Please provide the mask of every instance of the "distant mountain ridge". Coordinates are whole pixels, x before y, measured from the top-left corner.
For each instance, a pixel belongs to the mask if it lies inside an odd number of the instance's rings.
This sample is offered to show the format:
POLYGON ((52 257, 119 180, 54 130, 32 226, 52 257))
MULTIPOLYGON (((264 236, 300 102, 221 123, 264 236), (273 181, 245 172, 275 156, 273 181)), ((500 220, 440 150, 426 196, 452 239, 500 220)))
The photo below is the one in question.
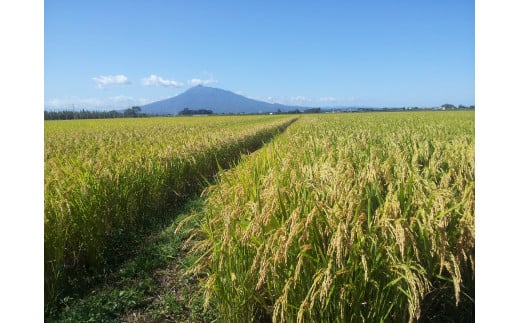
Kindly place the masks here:
POLYGON ((181 111, 185 109, 195 110, 204 109, 210 110, 217 114, 263 113, 276 112, 279 110, 283 112, 306 109, 306 107, 296 106, 291 106, 255 100, 222 89, 198 85, 174 97, 141 106, 141 112, 153 115, 176 115, 181 111))

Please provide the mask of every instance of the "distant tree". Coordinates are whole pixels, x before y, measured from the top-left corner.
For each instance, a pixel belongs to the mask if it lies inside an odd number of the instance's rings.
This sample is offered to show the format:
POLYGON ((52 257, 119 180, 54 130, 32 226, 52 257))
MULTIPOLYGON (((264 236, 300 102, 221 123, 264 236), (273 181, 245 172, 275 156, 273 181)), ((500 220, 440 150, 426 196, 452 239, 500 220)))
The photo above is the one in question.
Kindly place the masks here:
POLYGON ((139 117, 141 109, 141 108, 137 106, 132 106, 134 107, 129 108, 125 110, 124 109, 123 115, 126 117, 131 117, 135 118, 139 117))
POLYGON ((441 107, 447 110, 452 110, 456 108, 456 106, 455 105, 446 103, 447 104, 443 104, 441 107))
POLYGON ((141 108, 138 106, 134 106, 131 108, 134 116, 137 117, 139 116, 141 112, 141 108))
POLYGON ((136 106, 129 109, 127 109, 121 112, 115 110, 107 111, 89 111, 84 109, 77 111, 73 110, 73 111, 68 110, 60 111, 44 111, 44 120, 61 120, 84 119, 93 119, 112 118, 135 117, 142 117, 147 115, 140 113, 141 108, 136 106))
POLYGON ((177 114, 182 115, 209 115, 213 114, 213 111, 209 109, 204 109, 192 110, 188 108, 185 108, 177 114))
POLYGON ((304 110, 304 113, 319 113, 321 112, 321 108, 311 108, 304 110))

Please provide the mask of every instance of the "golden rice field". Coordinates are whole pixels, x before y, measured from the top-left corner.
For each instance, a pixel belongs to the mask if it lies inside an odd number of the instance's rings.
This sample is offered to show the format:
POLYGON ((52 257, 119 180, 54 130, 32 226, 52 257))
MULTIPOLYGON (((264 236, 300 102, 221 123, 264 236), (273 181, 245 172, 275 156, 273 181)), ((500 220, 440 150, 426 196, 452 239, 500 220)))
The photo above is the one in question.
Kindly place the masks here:
POLYGON ((361 322, 470 321, 474 320, 475 184, 475 148, 474 111, 455 111, 451 112, 411 112, 348 114, 305 115, 267 145, 243 159, 236 167, 220 173, 217 184, 205 189, 206 211, 199 227, 193 230, 191 239, 185 244, 192 254, 201 257, 191 271, 203 277, 206 305, 216 307, 222 320, 228 322, 361 322))
POLYGON ((141 230, 158 222, 171 220, 171 213, 182 205, 190 195, 203 191, 204 211, 187 218, 176 230, 185 230, 184 223, 198 223, 185 245, 191 259, 198 259, 190 270, 200 278, 207 306, 217 310, 220 322, 363 322, 472 321, 474 317, 475 254, 475 116, 473 111, 417 111, 302 115, 298 119, 285 115, 263 116, 151 118, 136 119, 45 121, 45 295, 47 304, 68 294, 76 285, 87 284, 96 275, 107 271, 141 230))
POLYGON ((245 116, 240 118, 224 117, 198 118, 155 118, 98 120, 46 121, 44 125, 45 152, 44 161, 45 197, 44 218, 45 303, 51 303, 78 287, 89 283, 91 278, 106 271, 125 251, 126 243, 144 228, 171 216, 171 209, 177 207, 191 194, 197 193, 221 167, 226 167, 237 161, 241 155, 259 147, 290 124, 294 118, 286 116, 245 116))

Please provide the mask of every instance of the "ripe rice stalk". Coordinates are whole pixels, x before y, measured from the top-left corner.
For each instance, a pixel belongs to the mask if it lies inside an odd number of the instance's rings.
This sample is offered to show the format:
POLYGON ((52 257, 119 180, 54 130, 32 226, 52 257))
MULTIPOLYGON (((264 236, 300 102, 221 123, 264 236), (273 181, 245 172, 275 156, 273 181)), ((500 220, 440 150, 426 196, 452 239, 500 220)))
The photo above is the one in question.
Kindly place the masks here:
POLYGON ((472 113, 413 113, 305 116, 262 150, 246 158, 207 193, 207 215, 201 225, 204 235, 199 236, 195 252, 207 251, 196 270, 210 274, 212 286, 206 285, 206 295, 215 301, 224 320, 254 321, 266 316, 275 321, 415 321, 429 315, 429 295, 436 292, 440 279, 452 281, 453 288, 441 291, 453 293, 456 309, 463 289, 470 293, 475 280, 463 282, 462 277, 474 277, 474 122, 472 113))
POLYGON ((139 243, 139 237, 147 228, 162 222, 191 194, 198 192, 219 169, 218 163, 226 168, 236 162, 241 155, 257 148, 287 127, 295 119, 285 116, 245 116, 240 118, 218 117, 209 119, 183 118, 158 118, 105 120, 45 121, 45 220, 44 237, 45 271, 45 303, 50 304, 74 290, 82 287, 124 259, 128 245, 139 243))

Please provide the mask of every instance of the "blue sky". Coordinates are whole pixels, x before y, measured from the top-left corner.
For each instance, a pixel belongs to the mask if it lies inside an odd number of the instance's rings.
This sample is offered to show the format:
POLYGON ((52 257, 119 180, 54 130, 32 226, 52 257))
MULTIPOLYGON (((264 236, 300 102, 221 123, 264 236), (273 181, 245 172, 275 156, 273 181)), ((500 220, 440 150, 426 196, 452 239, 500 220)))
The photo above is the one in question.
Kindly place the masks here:
POLYGON ((158 0, 144 1, 67 1, 45 0, 44 8, 44 106, 49 109, 74 108, 99 109, 125 108, 175 96, 197 84, 222 88, 259 100, 307 106, 437 106, 447 103, 468 105, 475 104, 475 1, 162 1, 158 0))
POLYGON ((21 313, 38 322, 44 309, 41 299, 43 282, 43 226, 44 124, 41 108, 44 102, 70 99, 78 106, 80 102, 104 103, 110 108, 119 97, 149 100, 177 94, 188 88, 188 81, 196 78, 218 82, 209 84, 256 97, 282 97, 288 100, 295 97, 357 99, 360 104, 391 105, 470 104, 476 100, 476 215, 478 288, 477 301, 487 306, 476 306, 478 321, 507 321, 516 316, 518 280, 511 280, 517 273, 516 257, 511 257, 519 243, 518 236, 519 218, 508 202, 518 199, 520 153, 515 149, 520 132, 518 125, 518 76, 520 72, 520 47, 514 40, 518 38, 520 2, 507 0, 477 1, 476 33, 473 24, 473 2, 423 0, 404 2, 389 1, 337 4, 321 1, 310 7, 263 2, 252 9, 229 5, 188 1, 171 4, 150 0, 136 8, 138 0, 116 3, 83 1, 82 7, 65 7, 73 1, 22 0, 0 2, 0 32, 3 49, 0 61, 3 114, 0 123, 1 144, 5 157, 0 160, 5 194, 0 207, 0 214, 17 215, 0 217, 0 242, 3 258, 17 266, 2 266, 3 288, 10 296, 1 317, 19 319, 21 313), (182 88, 141 85, 141 79, 154 75, 184 83, 182 88), (125 75, 132 84, 99 86, 94 77, 125 75), (495 273, 499 263, 501 275, 495 273), (475 51, 473 36, 477 38, 475 51))

